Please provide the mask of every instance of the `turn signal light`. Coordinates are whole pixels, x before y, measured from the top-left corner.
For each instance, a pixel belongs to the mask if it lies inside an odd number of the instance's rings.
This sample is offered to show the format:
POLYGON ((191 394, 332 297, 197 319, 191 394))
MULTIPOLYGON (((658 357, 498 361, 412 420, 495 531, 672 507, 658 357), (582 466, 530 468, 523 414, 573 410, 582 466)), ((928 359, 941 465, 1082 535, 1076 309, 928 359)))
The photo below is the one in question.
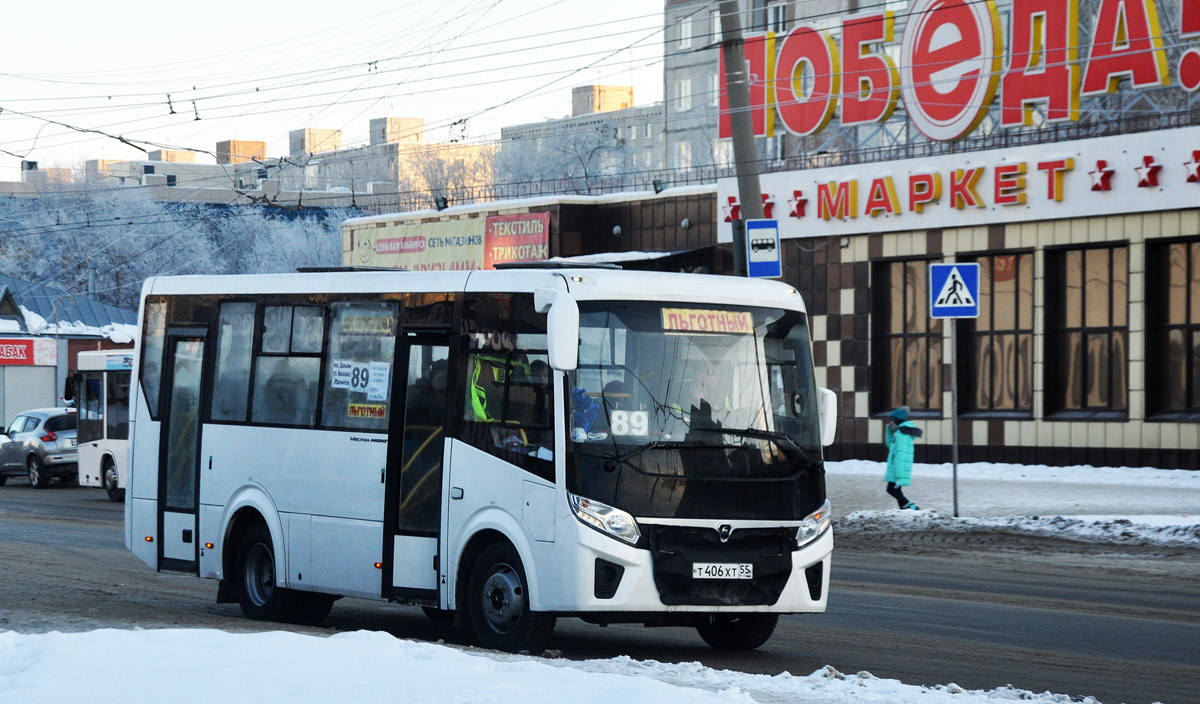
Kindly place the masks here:
POLYGON ((208 549, 212 549, 214 546, 214 544, 210 542, 206 542, 205 544, 205 548, 208 549))
POLYGON ((149 543, 153 542, 153 540, 154 540, 152 536, 145 536, 145 541, 149 543))
POLYGON ((381 569, 382 567, 382 563, 380 562, 376 562, 375 561, 374 566, 377 569, 381 569))

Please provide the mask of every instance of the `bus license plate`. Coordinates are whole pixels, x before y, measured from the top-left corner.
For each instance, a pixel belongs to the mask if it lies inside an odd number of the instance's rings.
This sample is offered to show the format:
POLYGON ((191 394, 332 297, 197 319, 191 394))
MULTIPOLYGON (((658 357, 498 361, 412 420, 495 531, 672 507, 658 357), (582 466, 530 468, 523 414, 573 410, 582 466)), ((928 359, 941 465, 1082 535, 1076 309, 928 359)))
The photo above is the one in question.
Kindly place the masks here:
POLYGON ((753 565, 749 563, 693 563, 693 579, 753 579, 753 565))

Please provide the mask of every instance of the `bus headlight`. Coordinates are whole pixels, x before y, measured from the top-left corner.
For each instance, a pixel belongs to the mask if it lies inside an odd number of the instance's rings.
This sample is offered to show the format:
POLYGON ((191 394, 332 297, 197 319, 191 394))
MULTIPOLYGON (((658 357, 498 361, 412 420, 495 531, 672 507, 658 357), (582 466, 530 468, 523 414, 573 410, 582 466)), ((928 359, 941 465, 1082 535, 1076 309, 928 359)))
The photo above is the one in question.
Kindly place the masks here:
POLYGON ((804 519, 797 532, 797 540, 798 546, 802 546, 813 540, 823 533, 831 525, 831 504, 827 499, 819 508, 804 519))
POLYGON ((636 544, 640 538, 640 531, 634 518, 628 513, 594 500, 568 493, 569 503, 576 517, 582 522, 604 533, 623 540, 631 544, 636 544))

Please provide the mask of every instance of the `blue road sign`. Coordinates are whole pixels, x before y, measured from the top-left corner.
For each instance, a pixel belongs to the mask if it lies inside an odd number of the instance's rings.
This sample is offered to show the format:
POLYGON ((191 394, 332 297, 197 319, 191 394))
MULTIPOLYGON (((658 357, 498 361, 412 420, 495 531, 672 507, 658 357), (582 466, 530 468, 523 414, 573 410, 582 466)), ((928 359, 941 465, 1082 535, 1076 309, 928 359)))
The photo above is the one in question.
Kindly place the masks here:
POLYGON ((954 263, 950 264, 931 264, 929 269, 930 277, 930 313, 932 318, 977 318, 979 314, 979 265, 975 263, 954 263))
POLYGON ((780 241, 777 221, 772 219, 752 219, 745 221, 746 233, 745 237, 747 272, 747 277, 770 278, 778 278, 782 276, 780 241))

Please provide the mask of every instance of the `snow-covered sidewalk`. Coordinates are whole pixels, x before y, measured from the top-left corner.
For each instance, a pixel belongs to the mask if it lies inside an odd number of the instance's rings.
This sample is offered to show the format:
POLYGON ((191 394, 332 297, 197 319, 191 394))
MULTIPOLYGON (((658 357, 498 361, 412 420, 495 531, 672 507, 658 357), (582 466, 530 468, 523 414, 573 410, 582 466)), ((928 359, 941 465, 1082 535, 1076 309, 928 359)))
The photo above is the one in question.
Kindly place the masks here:
POLYGON ((904 488, 907 496, 921 506, 921 511, 900 511, 884 490, 884 463, 854 460, 827 463, 827 491, 834 508, 835 534, 917 531, 965 532, 986 530, 1104 544, 1173 546, 1200 545, 1200 472, 1138 468, 1057 467, 987 463, 960 464, 958 468, 959 517, 955 518, 952 465, 915 464, 912 486, 904 488))

